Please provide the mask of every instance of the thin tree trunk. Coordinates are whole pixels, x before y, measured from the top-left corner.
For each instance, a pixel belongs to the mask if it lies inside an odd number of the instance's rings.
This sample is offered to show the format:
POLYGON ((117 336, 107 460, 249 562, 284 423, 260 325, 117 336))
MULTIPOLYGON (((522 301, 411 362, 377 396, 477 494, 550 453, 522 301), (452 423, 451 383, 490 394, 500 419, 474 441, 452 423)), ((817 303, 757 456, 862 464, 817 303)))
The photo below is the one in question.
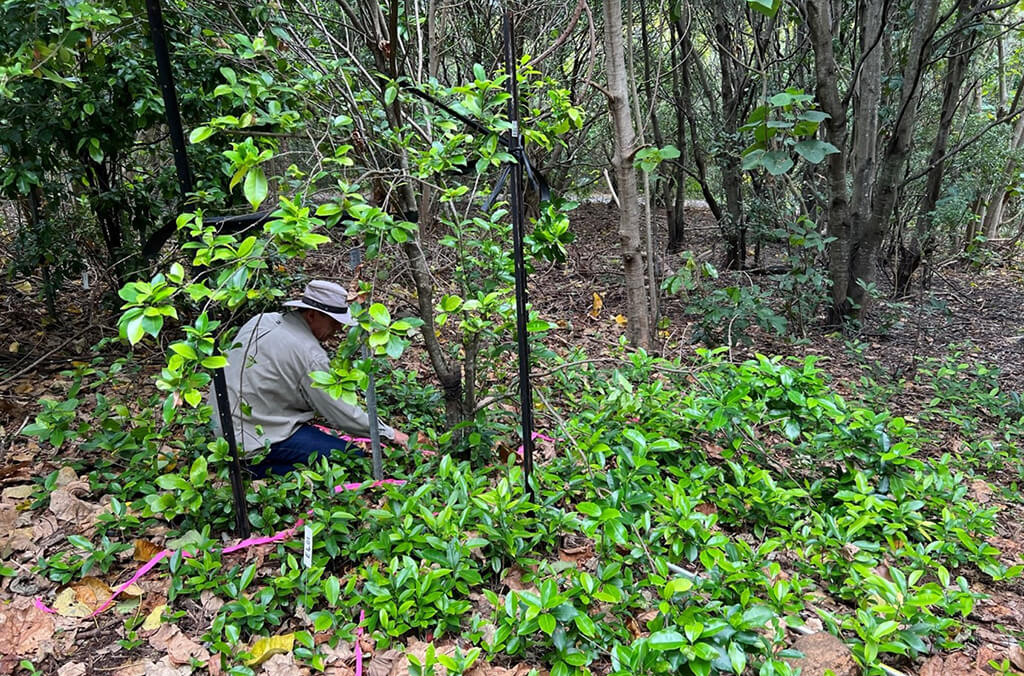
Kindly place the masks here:
MULTIPOLYGON (((648 171, 642 169, 643 185, 643 206, 646 266, 649 308, 649 322, 656 325, 659 317, 658 278, 656 267, 657 260, 654 244, 654 231, 652 209, 651 178, 648 171)), ((646 142, 641 104, 636 84, 637 80, 632 45, 626 50, 627 62, 627 72, 634 112, 639 128, 638 136, 636 142, 638 147, 646 146, 646 142)), ((644 56, 645 81, 653 128, 658 129, 655 100, 653 98, 649 64, 650 60, 650 50, 647 33, 645 0, 640 0, 642 16, 641 27, 642 49, 644 56)), ((633 20, 632 3, 630 2, 628 13, 627 35, 633 35, 633 20)), ((655 135, 657 147, 662 147, 662 143, 657 140, 659 135, 656 130, 655 135)))
POLYGON ((849 285, 851 299, 858 309, 858 317, 863 319, 871 299, 867 290, 874 281, 878 252, 895 203, 900 174, 910 149, 920 91, 920 81, 930 49, 930 42, 934 32, 938 0, 917 0, 914 4, 914 27, 903 76, 897 120, 881 161, 873 195, 871 216, 852 250, 849 285))
POLYGON ((832 284, 832 303, 829 313, 829 323, 840 325, 848 313, 848 266, 851 241, 851 227, 846 177, 847 157, 846 143, 847 135, 847 114, 838 90, 838 71, 833 44, 831 6, 829 0, 809 0, 807 4, 808 28, 815 56, 816 97, 822 108, 829 116, 824 122, 825 138, 840 151, 827 156, 826 163, 829 198, 825 218, 828 235, 835 238, 829 247, 829 271, 832 284))
POLYGON ((605 30, 605 45, 609 108, 614 128, 614 151, 612 162, 615 172, 620 204, 619 236, 623 259, 627 306, 627 336, 634 346, 648 348, 650 344, 650 328, 641 241, 640 225, 641 219, 638 200, 637 177, 632 165, 635 148, 635 135, 629 102, 629 90, 626 73, 621 0, 608 0, 603 7, 605 30))
POLYGON ((899 258, 896 270, 895 295, 902 298, 908 294, 912 277, 922 261, 929 258, 934 247, 934 238, 932 234, 933 213, 939 198, 946 163, 942 159, 946 153, 953 120, 957 110, 968 66, 975 50, 975 32, 964 22, 971 21, 972 9, 977 0, 958 0, 957 13, 961 20, 960 25, 954 28, 956 34, 950 46, 950 54, 943 88, 942 109, 939 123, 929 160, 930 170, 927 177, 924 195, 918 211, 913 237, 905 247, 902 242, 898 243, 899 258))
MULTIPOLYGON (((1006 181, 1013 173, 1017 164, 1016 155, 1024 143, 1024 114, 1021 114, 1016 123, 1010 143, 1010 157, 1002 174, 1000 183, 993 187, 987 202, 987 208, 983 215, 981 231, 986 238, 992 238, 998 235, 998 228, 1002 221, 1005 204, 1008 196, 1006 181)), ((1020 86, 1024 87, 1024 81, 1020 86)))
POLYGON ((715 21, 715 31, 721 76, 722 122, 726 147, 719 152, 723 189, 725 194, 727 215, 724 230, 727 247, 725 267, 729 269, 742 269, 745 263, 746 246, 745 235, 745 225, 743 221, 741 162, 737 149, 732 147, 732 140, 737 137, 739 125, 739 109, 741 93, 735 86, 735 70, 733 48, 733 24, 723 3, 714 3, 715 21))
MULTIPOLYGON (((698 144, 697 123, 693 105, 693 91, 690 68, 696 70, 700 68, 700 61, 695 57, 691 33, 689 12, 685 10, 679 21, 680 31, 679 49, 681 54, 680 78, 682 98, 682 110, 687 120, 696 178, 700 186, 702 194, 717 222, 722 223, 724 215, 720 204, 710 186, 705 158, 698 144)), ((681 175, 680 180, 685 182, 685 175, 681 175)))

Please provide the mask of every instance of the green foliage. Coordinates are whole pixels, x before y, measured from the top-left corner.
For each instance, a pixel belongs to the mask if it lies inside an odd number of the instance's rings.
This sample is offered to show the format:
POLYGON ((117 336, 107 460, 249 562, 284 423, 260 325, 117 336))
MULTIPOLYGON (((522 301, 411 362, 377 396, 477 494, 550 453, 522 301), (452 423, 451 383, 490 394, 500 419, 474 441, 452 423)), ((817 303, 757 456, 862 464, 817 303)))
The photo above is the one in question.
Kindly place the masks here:
MULTIPOLYGON (((789 88, 770 97, 767 102, 754 109, 739 131, 751 133, 755 139, 743 152, 743 169, 747 171, 762 169, 772 176, 779 176, 793 169, 797 156, 811 164, 820 164, 827 155, 840 151, 831 144, 815 138, 820 123, 828 118, 827 114, 812 108, 814 97, 799 89, 789 88)), ((758 7, 757 3, 751 2, 752 6, 758 7)))
MULTIPOLYGON (((771 309, 769 293, 757 285, 723 287, 713 283, 720 278, 717 269, 708 262, 699 263, 691 252, 683 252, 684 265, 662 282, 662 289, 673 295, 679 294, 684 299, 686 312, 696 318, 698 329, 693 338, 710 346, 748 344, 750 340, 749 329, 755 326, 782 335, 787 327, 787 318, 776 313, 771 309)), ((798 283, 798 277, 794 275, 793 284, 798 283)))
POLYGON ((806 336, 808 326, 815 320, 822 304, 828 301, 831 281, 817 263, 826 253, 828 245, 836 238, 823 236, 817 225, 802 215, 795 221, 786 223, 785 227, 777 229, 773 235, 786 243, 786 264, 789 269, 778 277, 779 287, 784 303, 784 314, 789 328, 801 336, 806 336))

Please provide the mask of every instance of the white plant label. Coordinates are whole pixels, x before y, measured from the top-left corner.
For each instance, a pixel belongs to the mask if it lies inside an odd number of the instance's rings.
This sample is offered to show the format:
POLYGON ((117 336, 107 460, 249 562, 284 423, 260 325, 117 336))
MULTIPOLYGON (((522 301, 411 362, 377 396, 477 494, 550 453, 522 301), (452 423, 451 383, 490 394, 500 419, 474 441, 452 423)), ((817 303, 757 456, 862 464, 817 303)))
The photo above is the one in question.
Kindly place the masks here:
POLYGON ((312 556, 313 536, 311 526, 307 524, 304 528, 303 555, 303 566, 308 569, 312 563, 312 556))

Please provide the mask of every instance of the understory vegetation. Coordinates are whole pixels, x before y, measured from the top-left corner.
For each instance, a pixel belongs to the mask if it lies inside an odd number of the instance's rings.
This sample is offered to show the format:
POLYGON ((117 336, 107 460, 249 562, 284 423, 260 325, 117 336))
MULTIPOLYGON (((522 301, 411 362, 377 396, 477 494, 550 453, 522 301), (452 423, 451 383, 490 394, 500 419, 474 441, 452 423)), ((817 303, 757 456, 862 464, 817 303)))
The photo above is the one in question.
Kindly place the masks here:
MULTIPOLYGON (((365 460, 342 457, 273 482, 255 482, 247 498, 254 528, 269 535, 305 519, 312 532, 312 558, 303 566, 300 535, 271 546, 256 562, 221 553, 217 534, 233 526, 225 447, 204 435, 205 426, 162 427, 160 395, 140 408, 99 395, 90 422, 79 420, 72 405, 45 410, 30 431, 56 444, 81 434, 89 451, 77 465, 93 493, 112 496, 90 537, 72 536, 61 551, 37 562, 39 573, 61 583, 109 571, 134 537, 166 521, 179 550, 170 558, 166 618, 182 617, 182 602, 211 593, 225 601, 200 636, 229 674, 251 674, 252 647, 258 637, 293 634, 297 660, 322 670, 324 647, 353 640, 359 614, 380 651, 413 635, 458 646, 458 652, 439 656, 450 674, 465 673, 475 660, 526 661, 555 674, 728 673, 790 674, 787 629, 817 622, 847 641, 866 673, 880 673, 879 664, 905 665, 930 652, 956 649, 971 638, 970 616, 980 595, 971 581, 1011 585, 1023 566, 1006 564, 992 539, 998 511, 970 490, 972 471, 1024 474, 1017 445, 1024 421, 1019 395, 999 391, 994 368, 959 359, 921 361, 914 380, 930 397, 916 424, 886 411, 885 393, 866 372, 861 388, 841 398, 813 356, 801 360, 763 357, 734 364, 719 350, 700 350, 692 360, 668 360, 621 348, 603 360, 588 360, 581 351, 553 361, 538 391, 545 403, 550 445, 540 444, 534 496, 527 495, 520 466, 487 455, 458 461, 443 440, 436 453, 420 456, 426 445, 385 457, 389 476, 407 483, 337 492, 334 487, 366 478, 365 460), (940 446, 950 426, 970 441, 955 449, 940 446)), ((421 402, 408 413, 427 430, 440 426, 438 391, 408 382, 385 407, 421 402)), ((131 370, 96 366, 80 367, 71 402, 85 401, 99 385, 135 378, 131 370)), ((39 479, 32 499, 44 504, 56 474, 39 479)), ((511 444, 507 426, 479 432, 511 444)), ((129 613, 125 623, 129 637, 142 619, 129 613)))

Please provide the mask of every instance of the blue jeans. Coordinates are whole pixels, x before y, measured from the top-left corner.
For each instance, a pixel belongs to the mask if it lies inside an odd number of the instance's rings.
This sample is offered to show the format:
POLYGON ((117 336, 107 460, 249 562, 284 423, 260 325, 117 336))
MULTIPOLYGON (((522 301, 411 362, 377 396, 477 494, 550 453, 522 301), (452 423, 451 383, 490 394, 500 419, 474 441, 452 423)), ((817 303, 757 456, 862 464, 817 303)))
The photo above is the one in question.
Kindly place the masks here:
POLYGON ((288 439, 272 444, 268 455, 260 463, 249 467, 253 474, 258 478, 264 477, 268 474, 282 475, 294 469, 297 464, 313 464, 322 457, 329 457, 334 450, 349 451, 356 450, 356 455, 363 456, 362 452, 347 442, 326 433, 311 425, 302 424, 288 439))

